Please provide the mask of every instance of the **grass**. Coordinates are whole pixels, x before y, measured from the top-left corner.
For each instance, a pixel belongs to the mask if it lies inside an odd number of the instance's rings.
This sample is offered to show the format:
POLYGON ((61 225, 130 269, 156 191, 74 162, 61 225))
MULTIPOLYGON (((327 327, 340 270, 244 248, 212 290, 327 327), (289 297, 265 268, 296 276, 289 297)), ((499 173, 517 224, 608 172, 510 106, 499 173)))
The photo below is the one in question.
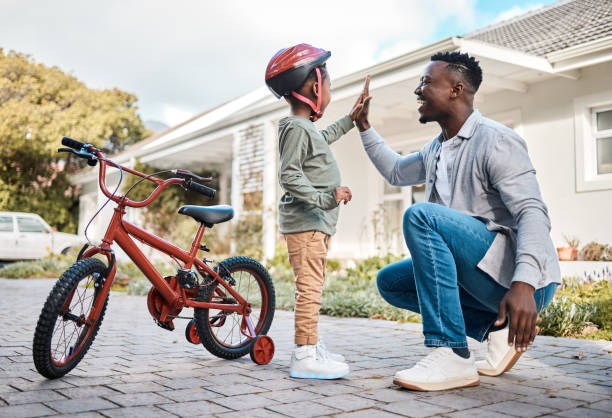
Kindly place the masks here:
MULTIPOLYGON (((551 304, 541 313, 540 334, 549 336, 612 340, 612 278, 607 276, 598 281, 581 281, 575 278, 565 278, 551 304)), ((360 262, 353 267, 341 271, 339 263, 333 260, 328 263, 328 276, 323 290, 321 314, 342 317, 357 317, 412 322, 420 322, 420 315, 391 306, 380 297, 376 287, 376 273, 383 267, 402 258, 392 255, 381 257, 371 257, 360 262)), ((41 260, 13 263, 0 268, 0 276, 5 278, 58 277, 74 262, 74 256, 63 256, 55 255, 41 260)), ((279 247, 275 256, 266 263, 274 282, 276 293, 276 304, 279 309, 294 310, 294 291, 293 274, 284 249, 279 247)), ((132 262, 119 262, 113 290, 124 291, 130 294, 145 295, 151 287, 150 283, 132 262)), ((164 275, 171 275, 174 271, 174 265, 160 263, 155 266, 164 275)))

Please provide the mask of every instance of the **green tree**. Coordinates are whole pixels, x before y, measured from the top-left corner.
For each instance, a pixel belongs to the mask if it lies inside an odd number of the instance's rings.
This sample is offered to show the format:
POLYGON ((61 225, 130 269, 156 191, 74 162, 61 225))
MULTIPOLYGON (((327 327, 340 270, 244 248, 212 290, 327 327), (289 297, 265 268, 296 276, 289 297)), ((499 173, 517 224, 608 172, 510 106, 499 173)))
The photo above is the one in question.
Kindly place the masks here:
POLYGON ((84 164, 81 160, 77 161, 70 155, 57 153, 61 138, 67 136, 101 147, 108 155, 116 152, 142 139, 150 134, 144 127, 137 111, 136 96, 115 88, 102 90, 89 88, 73 76, 65 73, 56 67, 49 67, 34 61, 31 57, 12 51, 6 53, 0 48, 0 210, 32 212, 40 214, 51 224, 65 231, 75 231, 78 190, 69 184, 68 176, 84 164))

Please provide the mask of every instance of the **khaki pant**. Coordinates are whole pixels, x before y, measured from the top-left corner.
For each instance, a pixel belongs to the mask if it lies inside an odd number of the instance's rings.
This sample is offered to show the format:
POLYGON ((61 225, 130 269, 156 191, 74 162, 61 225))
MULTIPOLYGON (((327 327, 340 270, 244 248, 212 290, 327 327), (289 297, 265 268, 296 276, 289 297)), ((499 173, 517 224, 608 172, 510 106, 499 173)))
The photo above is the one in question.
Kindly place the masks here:
POLYGON ((326 260, 330 236, 320 231, 308 231, 285 235, 288 249, 289 260, 294 273, 296 286, 295 295, 295 313, 294 317, 295 327, 295 344, 302 345, 315 345, 318 339, 317 331, 319 311, 321 306, 321 296, 325 278, 326 260))

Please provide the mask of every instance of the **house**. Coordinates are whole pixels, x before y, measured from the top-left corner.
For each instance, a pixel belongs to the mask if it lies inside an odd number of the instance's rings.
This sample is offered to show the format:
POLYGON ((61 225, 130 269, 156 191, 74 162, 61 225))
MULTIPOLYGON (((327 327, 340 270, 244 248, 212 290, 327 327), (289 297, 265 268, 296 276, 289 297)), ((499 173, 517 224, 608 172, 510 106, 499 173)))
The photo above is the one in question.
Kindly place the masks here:
MULTIPOLYGON (((563 245, 563 234, 579 237, 583 243, 591 241, 612 243, 612 2, 592 0, 571 0, 557 3, 459 37, 447 38, 368 68, 360 69, 333 82, 333 100, 319 124, 322 128, 348 112, 368 73, 372 75, 371 90, 372 97, 371 122, 392 148, 404 154, 418 150, 439 132, 438 124, 419 125, 414 92, 418 79, 432 54, 441 51, 464 51, 476 57, 483 68, 484 79, 474 105, 486 116, 513 128, 526 140, 552 223, 552 237, 557 246, 563 245)), ((278 238, 276 208, 281 192, 277 183, 277 121, 288 113, 286 103, 276 100, 264 86, 248 94, 216 107, 129 148, 117 157, 118 162, 127 163, 136 159, 160 168, 212 168, 220 173, 220 202, 231 204, 236 210, 235 222, 241 218, 245 196, 257 196, 256 210, 263 222, 262 242, 266 257, 272 255, 278 238)), ((332 147, 342 172, 343 184, 352 188, 353 200, 341 209, 338 231, 331 244, 330 257, 345 259, 361 258, 390 251, 397 253, 405 252, 400 230, 402 214, 409 205, 423 198, 422 187, 394 188, 386 183, 367 159, 355 128, 332 147)), ((73 181, 82 184, 79 229, 80 233, 94 210, 104 201, 96 186, 97 174, 92 172, 73 181)), ((103 222, 97 223, 99 237, 103 222)))

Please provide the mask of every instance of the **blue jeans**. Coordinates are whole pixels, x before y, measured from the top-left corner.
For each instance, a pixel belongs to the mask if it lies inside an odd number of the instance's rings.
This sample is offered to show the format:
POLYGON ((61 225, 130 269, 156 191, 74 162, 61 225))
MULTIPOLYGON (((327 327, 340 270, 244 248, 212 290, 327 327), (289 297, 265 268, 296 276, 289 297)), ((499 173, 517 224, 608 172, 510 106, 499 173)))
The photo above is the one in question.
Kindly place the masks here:
MULTIPOLYGON (((498 316, 499 303, 508 290, 477 267, 496 236, 496 232, 489 231, 482 221, 460 212, 434 203, 415 203, 405 212, 403 222, 404 237, 412 258, 389 265, 380 270, 377 277, 377 286, 382 297, 391 305, 421 314, 426 346, 467 347, 466 335, 482 342, 498 316)), ((538 289, 533 293, 538 312, 548 304, 554 295, 557 285, 553 283, 544 288, 538 289)))

